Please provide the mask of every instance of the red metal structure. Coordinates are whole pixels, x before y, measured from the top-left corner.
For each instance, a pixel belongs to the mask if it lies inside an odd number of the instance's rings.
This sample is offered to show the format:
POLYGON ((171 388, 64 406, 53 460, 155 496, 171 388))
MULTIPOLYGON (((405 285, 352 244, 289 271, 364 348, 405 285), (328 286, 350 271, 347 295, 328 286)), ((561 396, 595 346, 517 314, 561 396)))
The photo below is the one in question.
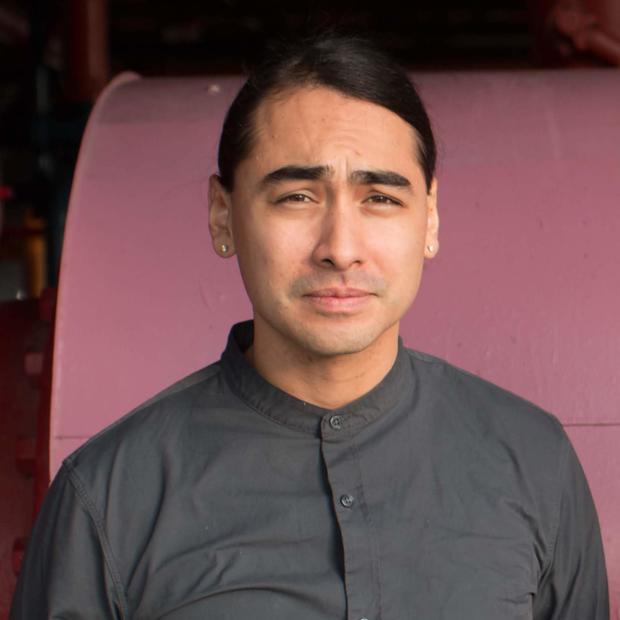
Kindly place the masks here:
POLYGON ((48 289, 40 300, 17 301, 0 304, 0 434, 2 449, 0 453, 0 618, 7 618, 11 598, 30 528, 47 489, 49 478, 49 431, 53 319, 55 292, 48 289))

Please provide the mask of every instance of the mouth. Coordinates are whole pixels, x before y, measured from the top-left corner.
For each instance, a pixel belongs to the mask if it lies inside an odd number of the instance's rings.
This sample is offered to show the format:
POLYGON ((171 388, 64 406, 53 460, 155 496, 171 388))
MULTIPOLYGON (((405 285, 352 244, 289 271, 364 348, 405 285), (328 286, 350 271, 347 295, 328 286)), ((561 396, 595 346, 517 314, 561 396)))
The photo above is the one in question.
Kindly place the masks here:
POLYGON ((349 314, 363 308, 371 299, 374 295, 368 291, 349 287, 335 287, 329 288, 319 289, 306 294, 302 297, 307 301, 316 309, 325 313, 345 313, 349 314))

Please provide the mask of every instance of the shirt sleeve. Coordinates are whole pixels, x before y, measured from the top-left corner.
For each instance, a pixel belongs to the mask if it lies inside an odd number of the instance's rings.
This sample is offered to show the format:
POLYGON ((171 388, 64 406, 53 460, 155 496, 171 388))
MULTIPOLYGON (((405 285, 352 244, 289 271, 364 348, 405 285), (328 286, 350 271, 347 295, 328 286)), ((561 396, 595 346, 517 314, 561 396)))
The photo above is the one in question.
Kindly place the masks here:
POLYGON ((597 515, 586 479, 577 457, 567 437, 563 465, 560 472, 562 482, 556 538, 551 559, 543 573, 538 592, 534 601, 534 620, 609 620, 608 586, 601 537, 597 515))
POLYGON ((97 516, 91 503, 76 479, 72 479, 72 475, 64 466, 59 472, 49 490, 31 534, 19 577, 9 618, 13 620, 65 620, 69 618, 76 620, 119 620, 127 618, 124 608, 124 599, 109 550, 101 534, 101 521, 97 516))

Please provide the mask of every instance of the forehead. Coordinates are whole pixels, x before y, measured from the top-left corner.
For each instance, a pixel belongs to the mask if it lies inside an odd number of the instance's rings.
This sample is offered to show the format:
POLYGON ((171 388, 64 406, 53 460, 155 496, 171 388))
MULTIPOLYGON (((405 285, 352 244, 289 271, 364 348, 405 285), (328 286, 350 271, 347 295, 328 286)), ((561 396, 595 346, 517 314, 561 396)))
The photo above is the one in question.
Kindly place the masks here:
POLYGON ((265 168, 279 165, 300 164, 315 164, 339 166, 346 162, 352 166, 363 165, 377 168, 410 171, 416 167, 421 174, 418 158, 418 146, 415 130, 397 115, 386 108, 366 101, 349 97, 327 87, 301 87, 266 98, 259 106, 254 117, 253 130, 253 143, 249 158, 255 167, 265 168))

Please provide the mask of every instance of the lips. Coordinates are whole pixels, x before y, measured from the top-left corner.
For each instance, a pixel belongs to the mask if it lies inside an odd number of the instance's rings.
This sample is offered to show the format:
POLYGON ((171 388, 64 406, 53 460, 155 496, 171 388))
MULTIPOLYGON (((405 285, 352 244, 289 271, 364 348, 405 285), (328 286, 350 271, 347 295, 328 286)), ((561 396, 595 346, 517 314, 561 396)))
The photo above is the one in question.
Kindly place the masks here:
POLYGON ((308 297, 325 298, 331 297, 340 299, 364 297, 371 294, 367 291, 359 289, 346 287, 347 288, 326 288, 311 292, 307 294, 308 297))
POLYGON ((303 296, 313 307, 315 310, 323 314, 351 314, 361 310, 369 301, 373 295, 365 290, 347 287, 336 287, 315 290, 303 296))

